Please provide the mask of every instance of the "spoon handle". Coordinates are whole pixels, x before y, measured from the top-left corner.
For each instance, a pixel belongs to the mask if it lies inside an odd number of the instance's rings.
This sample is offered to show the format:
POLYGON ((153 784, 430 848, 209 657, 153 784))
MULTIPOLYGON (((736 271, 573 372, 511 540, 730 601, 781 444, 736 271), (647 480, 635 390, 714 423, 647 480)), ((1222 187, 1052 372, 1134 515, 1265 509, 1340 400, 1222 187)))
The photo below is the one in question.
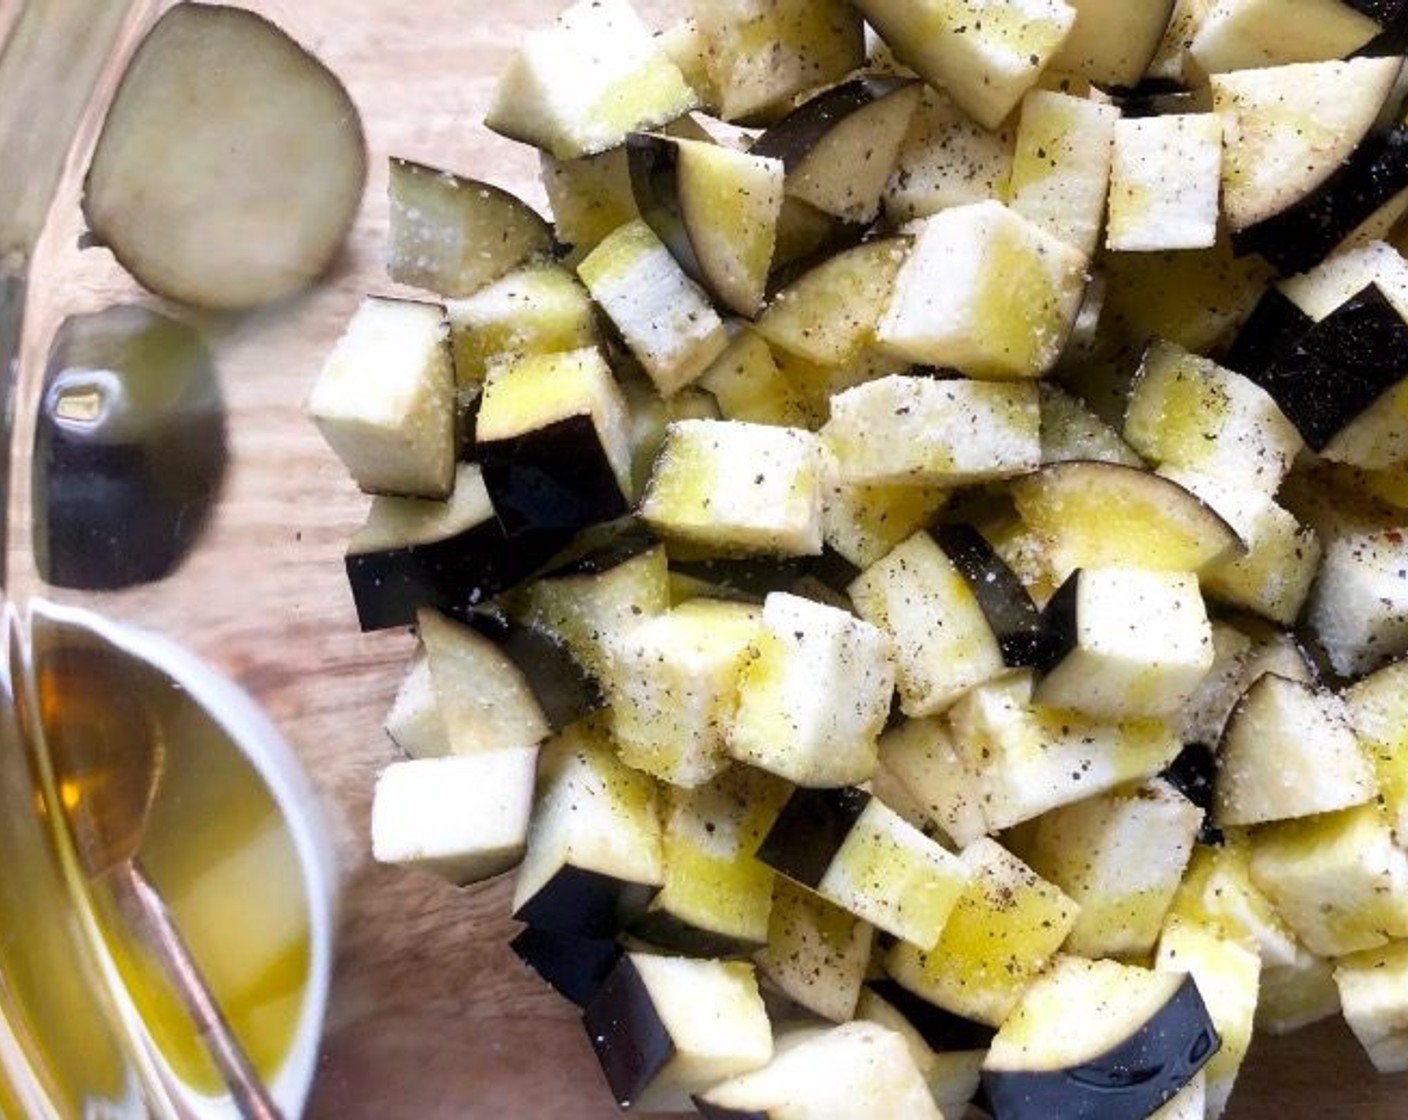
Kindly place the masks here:
POLYGON ((241 1045, 231 1029, 162 898, 138 863, 131 860, 117 876, 125 880, 136 917, 149 935, 146 943, 158 956, 176 990, 196 1024, 241 1116, 246 1120, 282 1120, 281 1114, 241 1045))

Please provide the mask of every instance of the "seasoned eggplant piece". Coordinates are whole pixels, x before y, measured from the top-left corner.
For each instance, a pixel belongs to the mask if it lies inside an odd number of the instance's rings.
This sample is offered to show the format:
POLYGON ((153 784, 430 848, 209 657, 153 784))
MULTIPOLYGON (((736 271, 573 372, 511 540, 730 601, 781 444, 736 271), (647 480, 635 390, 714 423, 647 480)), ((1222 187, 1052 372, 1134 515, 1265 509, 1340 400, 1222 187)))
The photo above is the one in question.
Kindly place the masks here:
POLYGON ((528 830, 538 752, 536 746, 520 746, 439 758, 419 759, 392 763, 379 776, 373 801, 371 827, 373 857, 380 862, 418 867, 434 872, 459 885, 467 885, 501 873, 515 866, 523 856, 528 830))
POLYGON ((801 104, 779 122, 766 130, 749 149, 751 154, 782 160, 786 169, 785 189, 787 194, 846 222, 868 225, 879 215, 881 199, 923 88, 917 81, 887 77, 861 77, 830 88, 801 104))
POLYGON ((451 753, 448 739, 436 699, 425 650, 422 646, 417 650, 401 683, 385 720, 385 729, 392 740, 410 758, 442 757, 451 753))
POLYGON ((1211 76, 1213 110, 1223 122, 1222 210, 1233 232, 1253 226, 1305 198, 1343 164, 1374 126, 1397 81, 1401 58, 1364 58, 1253 69, 1211 76))
POLYGON ((548 740, 541 748, 539 785, 525 856, 517 877, 513 903, 513 917, 538 928, 592 938, 611 937, 641 913, 664 881, 662 838, 654 780, 621 764, 600 717, 588 717, 548 740))
POLYGON ((1354 955, 1338 963, 1334 975, 1345 1019, 1376 1069, 1382 1072, 1401 1072, 1408 1068, 1408 1031, 1403 1024, 1408 1021, 1408 941, 1399 941, 1384 948, 1354 955))
POLYGON ((197 540, 220 489, 226 459, 224 407, 213 361, 199 332, 165 315, 134 306, 114 306, 98 313, 66 319, 53 341, 36 421, 32 490, 35 559, 41 578, 54 586, 92 590, 114 589, 161 579, 177 567, 197 540))
POLYGON ((1267 367, 1247 374, 1270 394, 1312 448, 1317 450, 1408 373, 1408 324, 1377 284, 1371 284, 1303 333, 1292 347, 1267 367))
POLYGON ((1338 0, 1211 0, 1199 17, 1187 48, 1192 60, 1208 74, 1246 69, 1343 58, 1372 41, 1380 28, 1365 14, 1338 0))
POLYGON ((688 1097, 725 1079, 765 1066, 774 1053, 772 1033, 751 964, 629 953, 623 956, 584 1009, 583 1023, 615 1099, 623 1109, 687 1108, 688 1097))
POLYGON ((457 470, 454 490, 447 502, 381 496, 374 499, 365 524, 353 537, 344 562, 362 630, 371 630, 413 624, 418 608, 427 607, 458 615, 526 578, 561 545, 561 537, 551 534, 527 534, 511 540, 497 521, 478 465, 462 463, 457 470))
POLYGON ((499 610, 474 609, 465 614, 465 620, 499 647, 523 674, 554 732, 558 732, 602 707, 605 702, 597 683, 581 667, 563 642, 554 635, 533 625, 520 624, 499 610))
POLYGON ((932 530, 933 537, 973 591, 1001 648, 1004 662, 1010 666, 1034 666, 1048 663, 1049 656, 1045 649, 1049 639, 1040 626, 1040 615, 1024 585, 975 527, 961 523, 941 523, 932 530))
POLYGON ((1233 246, 1239 254, 1258 253, 1284 274, 1300 273, 1318 264, 1351 233, 1408 186, 1408 124, 1398 124, 1383 133, 1371 133, 1337 169, 1310 194, 1268 218, 1233 234, 1233 246))
POLYGON ((704 1120, 805 1120, 835 1114, 840 1103, 889 1120, 942 1120, 939 1110, 902 1034, 871 1022, 852 1022, 801 1038, 791 1045, 780 1046, 777 1058, 763 1069, 724 1082, 693 1098, 704 1120))
POLYGON ((500 523, 510 535, 528 531, 572 531, 613 519, 626 512, 631 492, 630 453, 626 431, 626 408, 621 392, 599 350, 588 348, 555 354, 528 356, 503 365, 485 387, 476 423, 476 452, 482 464, 484 482, 500 523))
POLYGON ((880 630, 847 611, 784 592, 772 592, 765 598, 762 628, 739 678, 739 703, 728 733, 728 751, 734 758, 807 787, 837 787, 865 781, 875 769, 877 740, 888 714, 895 677, 889 638, 880 630), (818 692, 817 681, 827 681, 828 689, 818 692))
POLYGON ((920 221, 914 245, 895 277, 893 295, 875 332, 885 350, 911 362, 956 369, 973 377, 996 380, 1037 378, 1054 366, 1075 321, 1085 289, 1086 258, 1083 253, 996 200, 949 208, 920 221))
POLYGON ((358 111, 336 76, 277 27, 255 13, 233 6, 183 3, 173 5, 147 34, 126 70, 103 126, 84 185, 83 212, 92 232, 145 287, 168 298, 211 309, 244 309, 292 294, 320 276, 331 263, 355 217, 366 178, 366 147, 358 111))
POLYGON ((1146 970, 1106 960, 1092 962, 1066 956, 1031 986, 994 1038, 983 1070, 983 1084, 991 1112, 1005 1120, 1043 1120, 1054 1115, 1105 1120, 1143 1120, 1181 1090, 1209 1061, 1221 1044, 1197 985, 1189 975, 1146 970))
POLYGON ((854 787, 824 790, 798 789, 790 798, 758 850, 758 859, 865 921, 925 951, 933 949, 970 876, 970 869, 952 854, 928 838, 871 795, 854 787))
POLYGON ((718 114, 726 121, 764 121, 781 113, 796 95, 812 87, 839 81, 864 64, 865 40, 861 18, 845 0, 707 0, 692 6, 702 40, 701 49, 710 86, 716 94, 718 114))
POLYGON ((1131 88, 1137 85, 1153 59, 1173 11, 1173 0, 1071 0, 1077 14, 1075 25, 1050 63, 1053 70, 1078 73, 1103 87, 1131 88))
POLYGON ((1127 251, 1184 250, 1211 247, 1216 243, 1222 157, 1222 125, 1218 117, 1205 112, 1116 121, 1105 246, 1109 249, 1127 251))
POLYGON ((1157 571, 1127 567, 1091 567, 1074 571, 1042 611, 1042 625, 1054 658, 1045 665, 1046 672, 1033 695, 1039 703, 1079 710, 1101 718, 1116 719, 1172 715, 1185 705, 1213 663, 1212 633, 1196 577, 1190 573, 1157 571))
POLYGON ((562 161, 601 152, 621 144, 630 132, 662 125, 698 107, 697 96, 628 0, 579 0, 559 16, 552 26, 528 34, 501 75, 485 125, 502 135, 539 147, 562 161))
POLYGON ((946 90, 963 109, 985 128, 996 129, 1035 82, 1071 32, 1077 17, 1076 9, 1062 0, 1023 0, 1000 9, 978 0, 965 0, 943 5, 917 5, 908 0, 861 0, 856 6, 901 62, 913 68, 926 82, 946 90))
POLYGON ((1266 672, 1242 696, 1228 721, 1220 744, 1213 819, 1221 827, 1245 825, 1324 813, 1363 803, 1375 797, 1377 789, 1371 765, 1353 733, 1342 703, 1333 695, 1304 683, 1266 672))
POLYGON ((993 839, 983 836, 965 848, 959 858, 970 875, 932 950, 926 952, 909 943, 896 944, 885 957, 885 969, 903 988, 962 1019, 997 1028, 1013 1010, 1025 988, 1045 969, 1073 927, 1080 908, 1074 900, 993 839))
POLYGON ((632 188, 639 212, 685 273, 730 310, 749 318, 761 309, 774 253, 776 230, 783 202, 783 163, 760 152, 743 153, 721 145, 654 134, 634 133, 627 142, 632 188))
POLYGON ((614 939, 596 939, 549 931, 527 926, 512 939, 509 946, 517 956, 560 994, 578 1007, 587 1007, 625 952, 614 939))
POLYGON ((545 256, 552 247, 552 227, 525 202, 499 187, 404 159, 391 158, 388 192, 390 209, 386 270, 393 280, 453 298, 468 297, 537 256, 545 256))
POLYGON ((308 399, 308 411, 323 436, 360 487, 366 492, 436 499, 448 497, 454 481, 457 440, 454 373, 442 306, 369 296, 363 300, 325 362, 308 399))
POLYGON ((902 1016, 933 1050, 940 1053, 951 1052, 986 1051, 996 1031, 994 1027, 943 1009, 934 1003, 915 994, 893 979, 868 980, 865 988, 874 992, 902 1016))
POLYGON ((754 955, 755 963, 768 988, 777 990, 799 1007, 833 1022, 845 1022, 853 1017, 872 956, 875 937, 875 927, 810 890, 795 884, 783 876, 774 875, 772 901, 765 946, 754 955))

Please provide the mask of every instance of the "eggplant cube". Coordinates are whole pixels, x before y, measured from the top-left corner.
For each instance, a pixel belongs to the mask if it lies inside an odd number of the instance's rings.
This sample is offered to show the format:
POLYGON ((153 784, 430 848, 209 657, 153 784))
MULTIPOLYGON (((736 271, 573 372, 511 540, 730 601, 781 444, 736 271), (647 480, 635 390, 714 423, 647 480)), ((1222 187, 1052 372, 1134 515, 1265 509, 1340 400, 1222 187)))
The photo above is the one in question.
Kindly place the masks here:
POLYGON ((558 159, 570 159, 611 149, 622 143, 629 132, 666 123, 698 107, 695 94, 628 0, 578 0, 549 27, 529 34, 510 61, 499 82, 486 123, 492 130, 549 151, 558 159))
POLYGON ((852 483, 956 487, 1011 477, 1036 469, 1040 461, 1040 407, 1035 386, 960 379, 944 380, 916 375, 898 374, 879 378, 835 394, 831 400, 831 415, 821 434, 836 461, 840 479, 852 483))
POLYGON ((769 984, 804 1009, 837 1023, 853 1018, 871 959, 875 927, 808 889, 798 886, 781 876, 775 876, 766 945, 754 955, 759 972, 769 984))
POLYGON ((554 354, 528 356, 503 364, 485 386, 476 423, 476 441, 485 481, 498 518, 509 534, 530 529, 574 530, 624 514, 631 491, 630 454, 625 401, 601 353, 591 347, 554 354))
POLYGON ((675 785, 693 787, 709 780, 727 765, 727 729, 738 699, 738 678, 763 620, 756 606, 698 598, 630 628, 612 643, 608 686, 614 735, 625 763, 675 785))
POLYGON ((1221 1044, 1202 1071, 1205 1081, 1205 1108, 1207 1117, 1218 1118, 1225 1110, 1238 1072, 1251 1043, 1259 992, 1261 962, 1255 950, 1211 928, 1171 917, 1159 940, 1154 966, 1163 971, 1189 974, 1195 982, 1221 1044))
POLYGON ((1357 675, 1374 669, 1387 661, 1408 651, 1408 582, 1402 575, 1408 568, 1408 534, 1402 513, 1377 524, 1335 527, 1327 533, 1317 525, 1325 549, 1320 574, 1311 591, 1306 620, 1338 674, 1357 675))
POLYGON ((345 465, 359 487, 368 492, 438 499, 449 496, 454 482, 456 454, 454 376, 442 307, 416 302, 370 297, 363 300, 325 363, 310 395, 307 408, 325 439, 345 465))
POLYGON ((1201 580, 1204 593, 1211 599, 1245 608, 1284 626, 1293 626, 1308 598, 1322 558, 1320 542, 1312 528, 1301 523, 1260 488, 1224 484, 1222 480, 1190 471, 1164 468, 1159 471, 1202 500, 1230 524, 1246 544, 1247 553, 1210 565, 1201 580))
POLYGON ((781 1047, 775 1060, 761 1070, 725 1081, 694 1099, 704 1120, 793 1120, 830 1115, 864 1115, 896 1120, 943 1120, 939 1110, 902 1034, 871 1022, 851 1022, 800 1039, 790 1046, 781 1047))
POLYGON ((1181 745, 1173 729, 1162 719, 1146 718, 1110 723, 1070 710, 1032 704, 1033 676, 1027 671, 1016 671, 974 687, 947 713, 954 743, 982 794, 981 805, 989 833, 1003 830, 1057 807, 1103 793, 1123 783, 1154 777, 1180 753, 1181 745))
POLYGON ((1145 75, 1158 49, 1175 7, 1172 0, 1074 0, 1077 16, 1075 26, 1052 61, 1053 71, 1077 73, 1102 86, 1134 88, 1145 75))
POLYGON ((960 859, 972 874, 932 951, 925 952, 908 943, 897 944, 886 957, 885 969, 901 985, 926 1000, 957 1015, 998 1027, 1014 1008, 1024 990, 1050 962, 1077 920, 1078 904, 994 840, 984 837, 965 847, 960 859))
POLYGON ((1356 735, 1374 767, 1379 790, 1389 816, 1397 842, 1402 846, 1408 846, 1408 660, 1400 660, 1362 679, 1348 689, 1344 695, 1351 723, 1356 735))
POLYGON ((731 421, 687 420, 671 423, 639 511, 642 519, 666 537, 726 553, 769 553, 779 555, 819 555, 823 548, 821 510, 823 460, 817 436, 804 430, 731 421))
POLYGON ((1128 397, 1122 435, 1152 465, 1199 471, 1239 487, 1253 487, 1273 496, 1304 445, 1299 433, 1267 392, 1249 379, 1170 343, 1157 342, 1149 348, 1128 397))
POLYGON ((948 490, 935 486, 849 482, 840 477, 839 465, 828 449, 826 453, 826 483, 823 498, 823 535, 827 548, 862 569, 880 560, 895 547, 930 523, 947 501, 948 490))
POLYGON ((664 243, 644 220, 635 220, 617 230, 600 243, 578 266, 578 274, 598 304, 602 307, 663 396, 670 396, 698 377, 726 348, 729 340, 723 324, 704 292, 688 277, 664 243))
POLYGON ((924 950, 932 949, 971 874, 959 859, 920 832, 873 796, 854 789, 796 791, 757 852, 760 860, 865 921, 924 950))
POLYGON ((772 1032, 751 964, 629 953, 622 958, 584 1010, 583 1021, 613 1095, 622 1109, 675 1109, 688 1103, 688 1097, 724 1079, 766 1066, 773 1054, 772 1032))
MULTIPOLYGON (((1090 259, 1099 245, 1112 163, 1114 126, 1120 115, 1117 107, 1049 90, 1032 90, 1023 100, 1009 191, 1011 209, 1090 259)), ((1135 10, 1140 5, 1116 4, 1121 10, 1135 10)))
POLYGON ((1012 498, 1022 521, 1033 533, 1058 581, 1082 567, 1118 566, 1200 573, 1210 566, 1247 550, 1230 525, 1205 503, 1176 483, 1151 472, 1110 462, 1076 461, 1051 464, 1012 483, 1012 498))
POLYGON ((958 369, 979 379, 1037 378, 1054 366, 1074 322, 1085 290, 1086 258, 1081 252, 995 200, 950 208, 920 221, 915 245, 896 277, 894 293, 876 332, 883 347, 908 361, 958 369))
POLYGON ((1408 1069, 1408 941, 1400 940, 1380 949, 1354 955, 1339 962, 1333 973, 1341 999, 1345 1019, 1379 1072, 1401 1072, 1408 1069))
POLYGON ((939 714, 970 687, 1003 673, 1005 666, 999 644, 969 583, 928 532, 915 534, 861 574, 847 589, 860 616, 889 634, 894 643, 900 700, 903 711, 912 717, 939 714))
POLYGON ((1153 251, 1207 248, 1216 242, 1222 154, 1222 124, 1215 114, 1178 114, 1148 118, 1122 119, 1115 125, 1106 248, 1123 251, 1153 251))
POLYGON ((1066 945, 1068 951, 1089 957, 1135 957, 1152 952, 1189 860, 1204 813, 1164 781, 1155 781, 1131 793, 1115 792, 1056 809, 1038 819, 1032 866, 1080 903, 1080 912, 1066 945))
POLYGON ((1293 963, 1263 967, 1258 997, 1255 1027, 1269 1035, 1285 1035, 1342 1012, 1341 994, 1336 984, 1334 963, 1300 948, 1293 963))
POLYGON ((1079 570, 1070 577, 1043 611, 1043 622, 1053 640, 1056 653, 1052 666, 1037 686, 1035 697, 1039 703, 1076 709, 1106 719, 1170 715, 1186 704, 1213 663, 1212 633, 1196 577, 1190 573, 1158 572, 1132 568, 1091 568, 1079 570))
POLYGON ((1268 898, 1252 881, 1250 867, 1251 845, 1248 833, 1239 830, 1227 833, 1221 844, 1200 844, 1196 846, 1167 915, 1169 923, 1175 918, 1216 929, 1254 948, 1267 968, 1297 966, 1306 953, 1268 898))
POLYGON ((438 706, 425 652, 422 648, 417 650, 402 680, 385 721, 385 729, 397 746, 411 758, 441 757, 451 753, 448 739, 438 706))
POLYGON ((378 779, 373 802, 371 827, 373 855, 379 861, 428 869, 460 885, 476 882, 512 868, 522 857, 528 832, 537 757, 537 747, 518 747, 453 757, 420 759, 391 763, 378 779))
POLYGON ((510 949, 560 994, 578 1007, 586 1007, 621 958, 623 951, 614 939, 593 939, 528 927, 523 928, 510 942, 510 949))
POLYGON ((550 725, 521 669, 489 638, 470 627, 441 616, 438 612, 422 609, 417 616, 418 629, 424 646, 438 709, 451 754, 467 754, 525 746, 535 746, 550 734, 550 725))
POLYGON ((942 0, 917 4, 909 0, 861 0, 857 7, 901 62, 912 68, 930 84, 947 90, 969 115, 986 128, 997 129, 1071 33, 1077 17, 1076 9, 1062 0, 1025 0, 999 8, 980 0, 942 0))
POLYGON ((727 121, 748 120, 774 112, 807 88, 836 81, 864 64, 865 46, 861 20, 843 0, 701 0, 693 9, 703 42, 705 64, 710 83, 718 92, 718 114, 727 121))
POLYGON ((1220 746, 1214 803, 1214 822, 1221 827, 1248 825, 1327 813, 1368 802, 1376 796, 1377 789, 1371 763, 1354 735, 1341 700, 1311 685, 1272 673, 1263 673, 1242 695, 1226 724, 1220 746))
POLYGON ((448 501, 378 495, 373 500, 365 523, 352 538, 344 562, 361 629, 368 630, 413 624, 421 606, 458 613, 522 580, 544 559, 554 543, 550 535, 509 540, 498 522, 479 465, 461 463, 456 470, 454 488, 448 501))
POLYGON ((663 827, 664 883, 647 912, 632 930, 645 940, 695 955, 734 955, 767 944, 775 875, 754 853, 790 795, 788 784, 762 771, 737 766, 696 789, 668 789, 663 827))
POLYGON ((586 290, 566 268, 554 263, 537 263, 513 271, 466 298, 446 301, 456 376, 461 395, 478 391, 493 364, 523 356, 576 350, 597 345, 596 311, 586 290))
POLYGON ((987 833, 987 824, 983 809, 984 791, 977 775, 969 769, 942 718, 931 717, 905 720, 883 733, 879 745, 879 771, 893 779, 918 806, 927 824, 934 826, 957 848, 964 848, 987 833))
POLYGON ((1029 987, 995 1036, 984 1065, 983 1081, 991 1112, 1012 1120, 1035 1120, 1055 1115, 1098 1116, 1103 1120, 1142 1120, 1184 1088, 1209 1061, 1220 1043, 1196 983, 1187 975, 1149 970, 1108 960, 1092 961, 1065 955, 1029 987))
POLYGON ((1379 32, 1378 24, 1351 4, 1335 0, 1216 0, 1205 8, 1188 45, 1189 53, 1203 72, 1211 74, 1277 65, 1344 58, 1370 42, 1379 32))
POLYGON ((1388 820, 1378 805, 1369 804, 1301 820, 1278 822, 1254 832, 1250 868, 1253 881, 1271 900, 1277 911, 1311 952, 1332 957, 1383 946, 1395 938, 1408 937, 1408 854, 1395 846, 1388 820))
POLYGON ((517 877, 513 902, 514 917, 538 928, 594 938, 608 937, 644 909, 664 880, 663 842, 654 780, 620 763, 609 737, 596 717, 587 717, 543 744, 540 781, 524 858, 517 877))
POLYGON ((888 715, 894 686, 894 669, 889 638, 881 631, 843 610, 783 592, 772 592, 765 598, 762 630, 739 679, 739 705, 729 732, 729 753, 738 760, 772 772, 803 786, 843 786, 867 780, 875 768, 878 737, 888 715))

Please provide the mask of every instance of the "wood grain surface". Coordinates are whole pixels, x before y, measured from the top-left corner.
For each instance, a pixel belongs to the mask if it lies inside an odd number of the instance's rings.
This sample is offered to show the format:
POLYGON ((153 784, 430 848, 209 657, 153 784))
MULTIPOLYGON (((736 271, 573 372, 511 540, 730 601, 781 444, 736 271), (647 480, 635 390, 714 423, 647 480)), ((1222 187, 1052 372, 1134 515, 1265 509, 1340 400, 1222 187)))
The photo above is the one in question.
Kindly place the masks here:
MULTIPOLYGON (((603 1120, 616 1114, 573 1011, 526 971, 505 947, 515 928, 507 917, 508 881, 460 891, 424 875, 379 868, 370 861, 367 839, 370 796, 376 772, 395 756, 381 725, 412 643, 407 633, 359 634, 342 574, 341 552, 367 506, 300 411, 320 362, 364 291, 394 291, 381 272, 386 154, 399 154, 493 180, 542 204, 534 152, 490 134, 478 124, 511 44, 562 6, 554 0, 271 0, 259 4, 343 77, 363 114, 374 159, 363 212, 341 259, 323 290, 258 315, 205 322, 219 344, 222 382, 231 414, 232 465, 220 506, 200 549, 175 577, 159 586, 100 598, 101 609, 173 633, 233 676, 263 702, 298 750, 321 796, 344 872, 334 995, 309 1115, 330 1120, 520 1117, 535 1120, 603 1120)), ((1285 1039, 1259 1039, 1228 1116, 1233 1120, 1335 1117, 1398 1120, 1408 1114, 1408 1077, 1378 1078, 1341 1025, 1330 1022, 1285 1039)), ((79 226, 72 193, 61 201, 41 255, 45 274, 63 279, 41 287, 27 335, 35 353, 60 315, 138 294, 105 252, 74 247, 79 226)), ((668 15, 666 3, 640 4, 652 19, 668 15)))

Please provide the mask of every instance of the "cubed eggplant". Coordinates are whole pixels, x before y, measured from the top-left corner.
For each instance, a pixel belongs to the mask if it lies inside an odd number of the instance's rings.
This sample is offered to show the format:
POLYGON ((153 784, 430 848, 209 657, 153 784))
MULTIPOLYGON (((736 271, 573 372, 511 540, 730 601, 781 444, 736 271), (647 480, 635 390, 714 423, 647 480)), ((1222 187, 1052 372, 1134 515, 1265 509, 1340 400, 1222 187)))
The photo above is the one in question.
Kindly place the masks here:
POLYGON ((1278 213, 1233 235, 1233 247, 1239 254, 1258 253, 1284 274, 1303 272, 1317 264, 1363 222, 1408 185, 1408 124, 1399 124, 1385 132, 1370 134, 1339 169, 1329 176, 1315 191, 1278 213))
POLYGON ((686 1108, 689 1096, 724 1079, 762 1067, 773 1057, 772 1033, 751 964, 629 953, 619 961, 585 1009, 582 1020, 615 1099, 623 1109, 686 1108))
POLYGON ((999 643, 1005 662, 1010 666, 1036 666, 1048 663, 1050 658, 1049 637, 1042 629, 1037 609, 1024 585, 981 533, 970 524, 941 523, 932 530, 932 535, 973 591, 999 643))
POLYGON ((1247 375, 1267 390, 1313 449, 1321 449, 1344 426, 1370 406, 1386 390, 1403 379, 1408 367, 1408 325, 1377 284, 1371 284, 1303 333, 1290 349, 1264 368, 1247 375))
POLYGON ((561 641, 538 627, 513 621, 500 610, 473 610, 464 617, 469 624, 493 640, 518 667, 523 674, 554 731, 559 731, 603 706, 604 699, 597 684, 581 667, 561 641))
POLYGON ((1088 962, 1069 958, 1030 988, 1017 1010, 995 1037, 983 1073, 983 1085, 991 1112, 1004 1120, 1042 1120, 1057 1115, 1075 1120, 1143 1120, 1184 1087, 1211 1058, 1221 1044, 1196 983, 1191 977, 1147 972, 1107 961, 1088 962))
POLYGON ((1223 360, 1226 367, 1255 379, 1258 373, 1273 366, 1294 349, 1296 343, 1315 325, 1314 320, 1276 286, 1267 287, 1249 316, 1242 325, 1223 360))
POLYGON ((447 502, 382 496, 374 499, 367 520, 350 543, 344 564, 363 631, 413 624, 418 608, 429 607, 457 616, 526 578, 561 545, 565 535, 558 532, 529 532, 510 538, 495 517, 479 466, 462 463, 457 470, 454 492, 447 502))
POLYGON ((913 993, 892 979, 870 980, 866 985, 902 1015, 932 1049, 939 1052, 986 1050, 997 1031, 993 1026, 949 1012, 913 993))
POLYGON ((560 994, 578 1007, 585 1007, 593 998, 625 952, 615 940, 584 937, 527 926, 509 942, 512 951, 560 994))
POLYGON ((757 852, 759 859, 800 884, 815 889, 820 883, 837 852, 871 800, 870 794, 854 786, 832 789, 802 790, 790 798, 757 852))

